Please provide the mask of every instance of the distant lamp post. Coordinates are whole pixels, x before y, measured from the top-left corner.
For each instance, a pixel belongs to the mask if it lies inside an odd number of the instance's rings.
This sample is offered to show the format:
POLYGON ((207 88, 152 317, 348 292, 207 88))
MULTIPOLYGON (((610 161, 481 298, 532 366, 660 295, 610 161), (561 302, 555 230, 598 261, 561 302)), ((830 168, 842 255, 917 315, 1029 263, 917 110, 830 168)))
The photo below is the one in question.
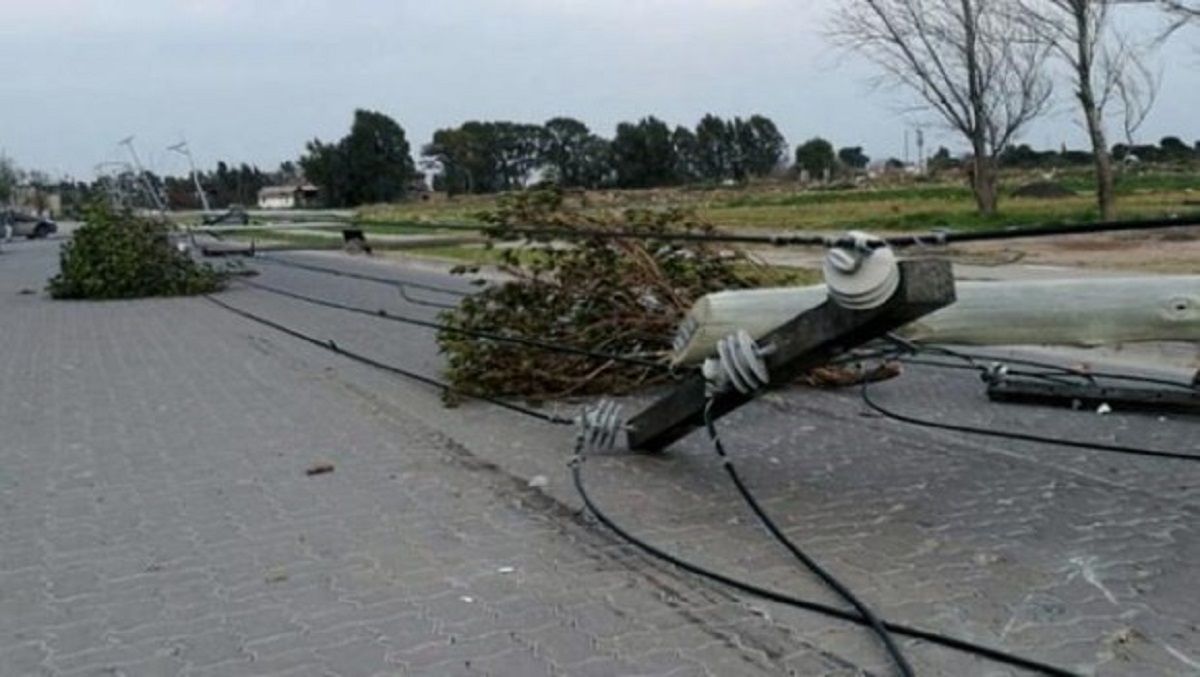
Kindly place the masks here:
POLYGON ((118 142, 118 145, 125 146, 130 154, 138 174, 138 179, 151 198, 156 208, 161 212, 166 212, 166 208, 156 188, 150 183, 146 177, 146 172, 134 147, 133 142, 134 137, 131 135, 118 142))
POLYGON ((210 211, 210 206, 205 193, 199 180, 193 157, 187 144, 186 139, 174 145, 168 147, 168 150, 184 155, 187 158, 196 191, 201 203, 203 211, 206 213, 210 211))

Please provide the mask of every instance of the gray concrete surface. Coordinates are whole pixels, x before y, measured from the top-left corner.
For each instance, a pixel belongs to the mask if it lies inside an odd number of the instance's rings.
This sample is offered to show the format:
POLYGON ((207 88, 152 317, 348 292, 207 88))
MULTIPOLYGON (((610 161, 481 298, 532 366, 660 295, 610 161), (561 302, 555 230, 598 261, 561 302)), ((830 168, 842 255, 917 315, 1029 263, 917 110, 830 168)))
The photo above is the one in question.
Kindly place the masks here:
MULTIPOLYGON (((0 256, 0 533, 0 675, 354 675, 395 674, 596 675, 889 674, 891 670, 873 638, 862 630, 737 595, 646 559, 583 516, 567 477, 571 433, 477 403, 445 410, 432 390, 358 365, 228 313, 199 298, 102 303, 54 303, 37 292, 54 269, 54 242, 15 244, 0 256), (305 476, 305 468, 323 459, 336 465, 333 474, 305 476)), ((794 389, 770 395, 722 421, 721 429, 748 482, 790 533, 885 616, 1102 675, 1200 674, 1199 466, 926 431, 866 415, 855 393, 794 389)), ((615 454, 591 459, 585 468, 597 500, 641 537, 725 572, 823 601, 837 603, 765 536, 740 504, 706 442, 695 434, 662 456, 615 454)), ((1196 420, 989 405, 971 374, 914 369, 899 380, 876 387, 879 401, 910 413, 1060 435, 1200 452, 1196 420)), ((432 375, 441 365, 430 332, 317 307, 234 286, 223 300, 351 348, 432 375)), ((407 305, 388 287, 263 265, 262 281, 327 298, 428 317, 431 309, 407 305)), ((1014 671, 915 642, 902 642, 921 675, 1005 675, 1014 671)), ((307 259, 447 284, 439 274, 326 255, 307 259)))

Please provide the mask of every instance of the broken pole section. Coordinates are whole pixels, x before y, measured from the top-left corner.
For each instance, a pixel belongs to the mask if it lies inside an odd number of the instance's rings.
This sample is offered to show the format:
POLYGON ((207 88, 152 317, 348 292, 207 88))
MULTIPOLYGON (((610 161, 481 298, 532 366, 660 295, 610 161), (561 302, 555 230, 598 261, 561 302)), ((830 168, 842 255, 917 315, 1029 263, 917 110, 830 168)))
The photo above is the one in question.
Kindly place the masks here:
POLYGON ((1093 409, 1106 404, 1116 411, 1139 411, 1157 413, 1177 413, 1200 415, 1200 392, 1177 389, 1101 385, 1092 383, 1082 384, 1057 383, 1025 378, 1008 377, 991 383, 988 387, 987 394, 992 401, 1013 403, 1044 404, 1078 409, 1083 408, 1093 409))
MULTIPOLYGON (((802 373, 848 351, 954 302, 955 289, 950 262, 933 260, 901 261, 899 287, 883 305, 869 310, 849 310, 828 299, 820 305, 804 312, 763 336, 759 343, 771 349, 763 358, 773 385, 789 384, 802 373)), ((630 449, 643 451, 660 451, 703 424, 703 413, 708 397, 705 378, 698 372, 686 379, 667 395, 630 420, 627 433, 630 449)), ((718 418, 752 400, 755 395, 731 390, 714 395, 713 416, 718 418)))

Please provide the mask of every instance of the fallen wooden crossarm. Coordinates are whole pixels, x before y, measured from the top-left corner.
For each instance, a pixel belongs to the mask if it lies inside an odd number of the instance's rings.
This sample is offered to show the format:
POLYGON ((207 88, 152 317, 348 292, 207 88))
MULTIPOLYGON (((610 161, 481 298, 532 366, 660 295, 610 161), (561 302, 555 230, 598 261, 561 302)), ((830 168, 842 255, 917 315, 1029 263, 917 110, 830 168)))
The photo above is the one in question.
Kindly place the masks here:
MULTIPOLYGON (((866 310, 848 309, 829 299, 800 313, 760 337, 759 343, 766 348, 760 355, 771 384, 785 385, 805 371, 849 350, 952 303, 955 298, 955 287, 949 262, 925 260, 901 262, 899 286, 880 306, 866 310)), ((629 421, 627 435, 631 450, 659 451, 703 424, 703 411, 711 395, 713 401, 712 417, 717 418, 752 400, 756 395, 733 387, 714 394, 710 392, 709 381, 701 374, 694 374, 679 384, 674 390, 629 421)))

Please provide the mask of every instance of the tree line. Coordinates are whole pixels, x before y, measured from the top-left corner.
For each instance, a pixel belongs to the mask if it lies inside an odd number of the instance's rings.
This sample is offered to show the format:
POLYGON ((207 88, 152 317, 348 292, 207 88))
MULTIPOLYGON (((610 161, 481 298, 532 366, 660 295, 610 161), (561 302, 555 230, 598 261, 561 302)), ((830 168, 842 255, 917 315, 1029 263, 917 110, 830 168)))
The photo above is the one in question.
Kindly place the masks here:
MULTIPOLYGON (((707 116, 693 130, 681 127, 670 130, 653 116, 618 127, 617 142, 598 138, 580 121, 556 117, 534 133, 535 125, 471 122, 455 129, 440 130, 425 148, 425 167, 434 172, 432 188, 453 194, 494 192, 523 188, 533 178, 575 188, 656 187, 761 177, 775 172, 812 181, 845 180, 862 174, 874 162, 861 146, 838 147, 818 136, 795 147, 790 166, 780 160, 787 146, 760 115, 740 123, 707 116), (522 136, 542 139, 533 151, 511 139, 522 136), (481 152, 491 144, 513 148, 481 152)), ((400 200, 428 186, 408 153, 402 127, 380 113, 359 114, 349 136, 336 143, 310 142, 300 162, 286 161, 268 172, 252 165, 218 162, 215 169, 199 171, 198 179, 212 208, 254 204, 261 187, 317 183, 328 206, 347 206, 400 200)), ((0 156, 0 205, 8 201, 16 185, 31 185, 60 194, 67 209, 78 207, 98 195, 116 196, 126 205, 154 208, 144 186, 151 186, 171 209, 200 209, 201 203, 191 176, 161 176, 147 170, 141 177, 128 170, 98 177, 92 182, 55 181, 41 172, 20 170, 11 160, 0 156)), ((1189 145, 1177 136, 1166 136, 1157 144, 1115 144, 1110 151, 1113 159, 1127 164, 1200 165, 1200 139, 1189 145)), ((1037 150, 1026 144, 1010 144, 993 161, 1001 169, 1048 170, 1094 166, 1094 154, 1087 150, 1037 150)), ((932 174, 969 170, 973 160, 970 154, 957 154, 942 145, 927 159, 924 170, 932 174)), ((895 157, 874 164, 897 172, 910 166, 895 157)))
MULTIPOLYGON (((773 121, 762 115, 724 119, 709 113, 692 128, 670 125, 653 116, 619 124, 611 140, 594 133, 583 121, 559 116, 540 124, 499 121, 469 121, 457 127, 438 129, 421 151, 421 167, 432 174, 432 188, 452 195, 491 193, 519 189, 534 181, 552 182, 567 188, 650 188, 704 182, 719 183, 767 176, 783 167, 788 145, 773 121)), ((424 178, 417 171, 404 128, 385 114, 357 109, 349 133, 337 142, 309 141, 298 164, 304 176, 319 187, 327 206, 342 207, 400 199, 424 178)))

